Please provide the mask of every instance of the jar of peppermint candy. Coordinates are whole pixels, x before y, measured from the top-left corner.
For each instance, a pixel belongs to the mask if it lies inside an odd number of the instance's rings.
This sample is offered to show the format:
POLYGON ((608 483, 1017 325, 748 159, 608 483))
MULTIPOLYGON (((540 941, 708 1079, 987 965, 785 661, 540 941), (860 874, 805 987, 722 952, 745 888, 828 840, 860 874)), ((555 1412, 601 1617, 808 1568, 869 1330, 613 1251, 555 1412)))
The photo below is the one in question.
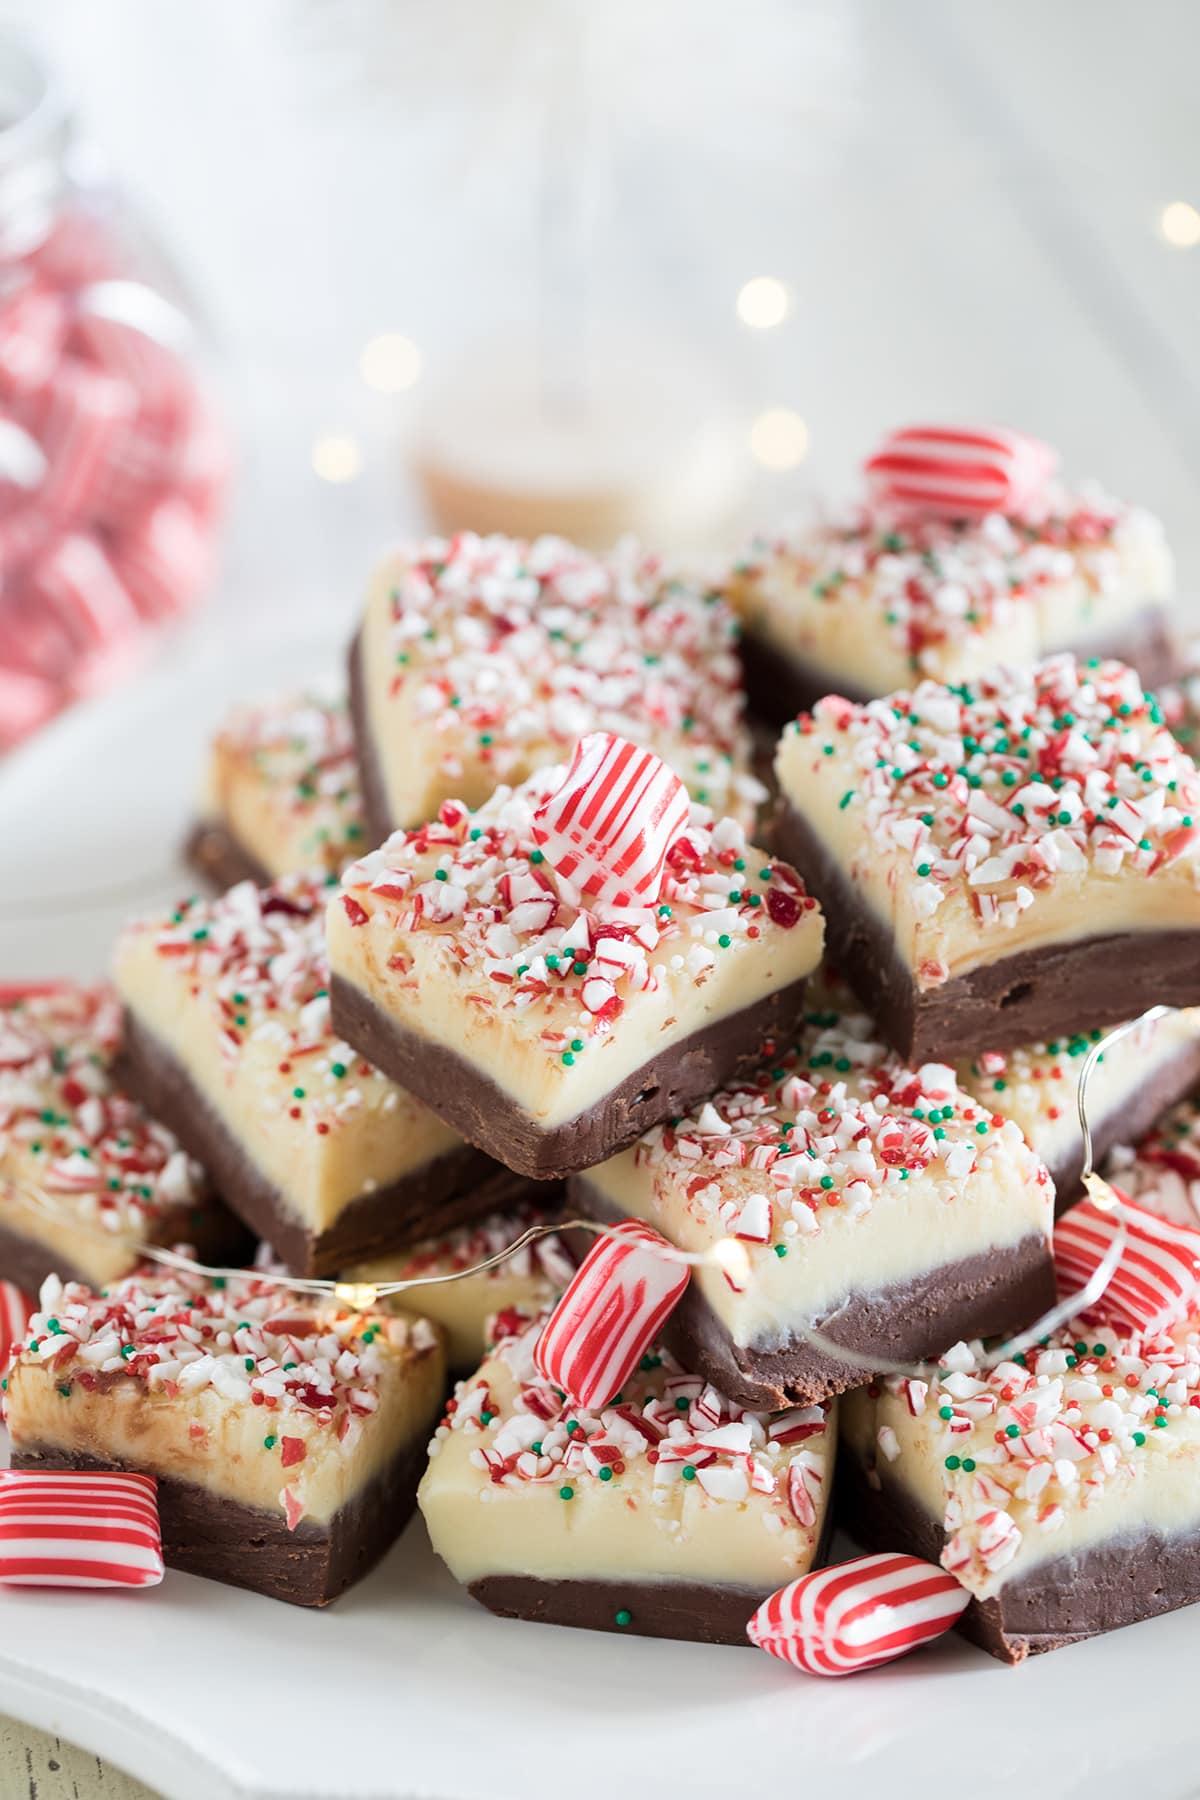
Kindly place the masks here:
POLYGON ((124 201, 98 177, 94 153, 78 129, 70 95, 60 75, 26 38, 0 27, 0 754, 76 699, 104 688, 139 660, 158 625, 189 610, 209 580, 226 467, 226 441, 211 400, 205 354, 175 278, 124 201))

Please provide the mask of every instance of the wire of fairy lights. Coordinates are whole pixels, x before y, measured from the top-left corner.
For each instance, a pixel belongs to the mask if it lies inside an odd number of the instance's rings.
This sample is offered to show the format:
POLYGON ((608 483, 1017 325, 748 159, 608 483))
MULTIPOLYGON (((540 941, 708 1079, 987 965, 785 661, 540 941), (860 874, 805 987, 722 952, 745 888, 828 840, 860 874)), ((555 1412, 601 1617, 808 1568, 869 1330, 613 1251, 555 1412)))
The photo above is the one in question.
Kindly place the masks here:
MULTIPOLYGON (((160 1244, 124 1240, 131 1253, 172 1271, 211 1280, 254 1280, 299 1294, 329 1298, 358 1312, 368 1312, 379 1303, 424 1287, 440 1286, 485 1274, 540 1240, 572 1231, 625 1242, 615 1225, 588 1218, 558 1219, 527 1227, 511 1243, 468 1267, 438 1274, 375 1282, 296 1276, 274 1268, 214 1267, 160 1244)), ((1132 1021, 1112 1029, 1090 1047, 1080 1070, 1076 1096, 1083 1151, 1082 1181, 1094 1205, 1116 1217, 1118 1229, 1109 1248, 1083 1288, 1063 1298, 1025 1330, 982 1354, 975 1365, 989 1368, 1020 1353, 1101 1300, 1121 1262, 1128 1234, 1121 1197, 1095 1170, 1093 1140, 1087 1108, 1088 1086, 1102 1056, 1133 1032, 1176 1009, 1156 1005, 1132 1021)), ((664 1241, 661 1246, 643 1246, 664 1260, 692 1267, 715 1267, 743 1288, 754 1276, 749 1254, 741 1242, 727 1237, 705 1251, 689 1252, 664 1241)), ((21 1204, 76 1230, 84 1230, 112 1243, 112 1233, 55 1205, 52 1196, 2 1176, 0 1182, 21 1204)), ((908 1364, 853 1351, 854 1366, 868 1373, 921 1379, 941 1366, 936 1361, 908 1364)), ((796 1334, 838 1363, 847 1361, 847 1348, 815 1326, 802 1326, 796 1334)))

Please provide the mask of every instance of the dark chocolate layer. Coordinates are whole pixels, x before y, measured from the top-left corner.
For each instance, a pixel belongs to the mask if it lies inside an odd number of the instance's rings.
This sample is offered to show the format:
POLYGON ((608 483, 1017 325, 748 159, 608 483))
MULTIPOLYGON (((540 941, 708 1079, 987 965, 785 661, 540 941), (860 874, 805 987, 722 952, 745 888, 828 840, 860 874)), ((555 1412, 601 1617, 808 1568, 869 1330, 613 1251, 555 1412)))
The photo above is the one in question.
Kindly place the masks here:
POLYGON ((492 1575, 467 1584, 470 1595, 494 1613, 509 1618, 641 1636, 687 1640, 713 1644, 749 1645, 745 1629, 754 1612, 770 1592, 706 1583, 545 1579, 530 1575, 492 1575))
POLYGON ((1182 1007, 1200 1003, 1200 916, 1196 929, 1151 930, 1109 934, 1053 944, 1005 956, 928 989, 919 989, 887 925, 873 910, 835 856, 796 807, 784 801, 775 830, 779 855, 796 866, 825 912, 827 957, 855 990, 888 1042, 915 1065, 928 1060, 946 1061, 988 1049, 1001 1050, 1125 1022, 1158 1002, 1182 1007))
MULTIPOLYGON (((988 1600, 971 1600, 956 1628, 995 1657, 1010 1664, 1200 1601, 1200 1533, 1173 1535, 1143 1531, 1116 1537, 1078 1552, 1056 1556, 1006 1583, 988 1600)), ((937 1564, 947 1539, 941 1524, 881 1469, 865 1470, 855 1454, 843 1445, 838 1472, 838 1522, 867 1550, 910 1553, 937 1564)))
POLYGON ((515 1171, 537 1180, 554 1179, 597 1164, 632 1143, 655 1124, 682 1112, 761 1060, 763 1041, 791 1036, 802 1014, 805 986, 803 979, 666 1047, 608 1091, 602 1100, 562 1125, 543 1130, 482 1070, 451 1048, 420 1035, 389 1016, 352 983, 334 973, 330 986, 334 1029, 380 1069, 423 1100, 463 1136, 515 1171))
POLYGON ((231 1209, 271 1246, 290 1272, 305 1275, 331 1274, 350 1264, 408 1247, 438 1233, 513 1204, 529 1194, 531 1184, 465 1144, 389 1184, 352 1200, 327 1229, 317 1234, 293 1215, 276 1185, 265 1175, 170 1050, 127 1009, 120 1072, 123 1081, 153 1115, 168 1125, 192 1155, 205 1165, 231 1209))
MULTIPOLYGON (((744 628, 739 649, 751 715, 778 730, 801 711, 809 710, 824 696, 833 692, 856 703, 878 697, 854 680, 852 671, 833 671, 801 656, 794 657, 764 638, 744 628)), ((1164 607, 1148 606, 1107 634, 1095 634, 1067 647, 1080 656, 1114 657, 1137 668, 1144 686, 1152 688, 1180 677, 1183 667, 1179 646, 1172 632, 1170 614, 1164 607)), ((914 670, 908 681, 911 685, 921 678, 914 670)))
POLYGON ((247 850, 225 825, 216 821, 199 820, 192 828, 184 842, 182 853, 185 862, 209 888, 219 893, 244 880, 251 880, 258 887, 271 883, 272 876, 263 864, 247 850))
MULTIPOLYGON (((417 1486, 427 1462, 426 1433, 422 1433, 325 1524, 303 1519, 289 1532, 284 1516, 252 1507, 177 1477, 157 1475, 159 1513, 166 1566, 252 1591, 299 1606, 323 1607, 363 1577, 399 1537, 415 1508, 417 1486)), ((133 1463, 14 1441, 11 1461, 14 1468, 92 1471, 123 1469, 155 1475, 133 1463)))
MULTIPOLYGON (((237 1265, 251 1257, 255 1243, 241 1222, 219 1202, 211 1199, 202 1207, 172 1209, 156 1220, 152 1234, 153 1241, 165 1245, 188 1244, 202 1260, 237 1265)), ((62 1280, 90 1284, 90 1277, 77 1262, 34 1235, 20 1232, 12 1225, 0 1224, 0 1279, 11 1281, 28 1295, 36 1298, 42 1283, 51 1272, 62 1280)), ((106 1231, 96 1238, 110 1247, 118 1240, 106 1231)), ((141 1259, 133 1251, 128 1256, 126 1268, 131 1271, 141 1259)), ((79 1235, 82 1243, 89 1242, 81 1226, 79 1235)))
MULTIPOLYGON (((664 1340, 686 1367, 747 1408, 771 1411, 814 1402, 856 1387, 871 1376, 874 1359, 910 1363, 935 1357, 960 1340, 1006 1334, 1033 1322, 1055 1303, 1054 1273, 1047 1239, 1033 1233, 1015 1246, 975 1255, 871 1293, 850 1295, 835 1311, 814 1322, 814 1327, 848 1352, 844 1362, 798 1336, 773 1349, 737 1346, 695 1280, 690 1284, 664 1331, 664 1340)), ((606 1220, 620 1216, 608 1200, 584 1177, 575 1177, 569 1187, 569 1211, 606 1220)))
POLYGON ((353 639, 348 653, 349 704, 366 829, 370 847, 381 845, 396 827, 388 802, 379 753, 369 726, 361 630, 353 639))

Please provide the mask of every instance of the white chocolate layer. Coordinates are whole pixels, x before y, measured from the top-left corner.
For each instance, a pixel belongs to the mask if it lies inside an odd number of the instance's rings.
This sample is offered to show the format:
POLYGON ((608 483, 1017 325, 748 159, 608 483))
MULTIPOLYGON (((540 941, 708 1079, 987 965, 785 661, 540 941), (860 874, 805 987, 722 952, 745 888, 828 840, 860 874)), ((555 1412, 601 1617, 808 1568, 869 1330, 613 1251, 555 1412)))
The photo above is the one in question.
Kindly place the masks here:
POLYGON ((824 921, 792 871, 751 847, 732 820, 713 825, 695 808, 684 851, 669 868, 658 907, 582 909, 552 885, 530 831, 534 807, 561 782, 562 770, 546 770, 513 792, 503 788, 474 814, 450 802, 438 820, 416 832, 400 833, 344 874, 342 892, 328 906, 327 935, 331 968, 401 1027, 453 1051, 477 1067, 543 1130, 574 1120, 655 1055, 805 977, 820 959, 824 921))
POLYGON ((1074 501, 1063 498, 1042 526, 1026 527, 996 515, 962 527, 939 521, 903 524, 874 513, 753 544, 728 583, 729 597, 751 633, 784 657, 826 675, 830 692, 850 682, 857 693, 886 694, 921 675, 948 682, 974 678, 997 662, 1030 663, 1042 656, 1103 642, 1131 625, 1146 607, 1166 604, 1173 590, 1172 562, 1158 519, 1091 494, 1074 501))
POLYGON ((165 1235, 194 1237, 212 1213, 207 1182, 200 1167, 185 1156, 174 1137, 119 1090, 112 1073, 120 1035, 120 1009, 110 989, 61 986, 0 999, 0 1226, 40 1245, 73 1270, 100 1285, 118 1277, 137 1261, 137 1243, 165 1235))
POLYGON ((775 761, 781 788, 885 928, 921 989, 1022 951, 1111 933, 1200 928, 1200 779, 1193 764, 1169 735, 1133 672, 1114 662, 1091 668, 1061 657, 1029 671, 997 670, 970 689, 971 700, 931 682, 859 708, 831 697, 783 734, 775 761))
POLYGON ((1195 1535, 1200 1526, 1200 1370, 1200 1336, 1193 1321, 1155 1340, 1117 1337, 1108 1327, 1076 1323, 1055 1334, 1047 1350, 1030 1349, 1025 1368, 1012 1361, 979 1376, 973 1352, 959 1345, 931 1385, 893 1377, 843 1398, 842 1429, 858 1463, 888 1486, 896 1486, 945 1529, 948 1541, 941 1561, 980 1600, 1044 1565, 1109 1541, 1136 1541, 1142 1534, 1195 1535))
MULTIPOLYGON (((1082 1142, 1077 1103, 1078 1080, 1088 1050, 1104 1034, 1097 1031, 1005 1052, 987 1052, 961 1062, 957 1070, 960 1085, 984 1106, 1014 1121, 1041 1160, 1053 1171, 1081 1154, 1082 1142)), ((1183 1052, 1200 1044, 1200 1008, 1188 1008, 1142 1026, 1104 1052, 1089 1078, 1087 1100, 1092 1133, 1103 1132, 1110 1143, 1131 1100, 1161 1079, 1183 1052)))
POLYGON ((393 824, 418 826, 452 795, 479 806, 500 783, 519 784, 537 769, 562 760, 585 733, 601 728, 654 748, 680 775, 697 801, 749 822, 763 791, 752 776, 732 615, 717 596, 667 578, 657 560, 624 549, 601 559, 548 536, 532 543, 463 533, 451 540, 436 539, 390 556, 371 581, 359 646, 367 726, 393 824))
POLYGON ((190 1482, 240 1504, 324 1524, 427 1430, 444 1388, 445 1362, 440 1336, 429 1324, 302 1301, 252 1278, 211 1288, 191 1277, 131 1277, 103 1298, 75 1285, 47 1283, 24 1350, 9 1371, 6 1418, 14 1446, 73 1452, 190 1482), (157 1317, 188 1322, 159 1336, 157 1317))
POLYGON ((777 1050, 770 1074, 723 1091, 687 1118, 650 1132, 633 1148, 586 1172, 585 1180, 613 1211, 643 1219, 685 1250, 703 1252, 734 1238, 743 1267, 698 1267, 692 1275, 735 1345, 773 1350, 835 1313, 850 1298, 873 1295, 972 1256, 1014 1248, 1031 1237, 1048 1239, 1054 1194, 1045 1170, 1014 1126, 977 1105, 955 1082, 953 1069, 933 1063, 914 1073, 873 1038, 865 1016, 812 1013, 796 1050, 777 1050))
POLYGON ((501 1343, 472 1379, 457 1386, 454 1408, 436 1434, 418 1499, 435 1549, 461 1583, 493 1575, 524 1575, 553 1580, 693 1581, 772 1590, 812 1567, 829 1496, 836 1405, 780 1415, 773 1441, 768 1416, 745 1412, 665 1357, 627 1382, 620 1404, 595 1414, 565 1405, 535 1371, 531 1356, 541 1321, 501 1343), (798 1436, 786 1441, 789 1422, 798 1436))
POLYGON ((222 825, 271 877, 317 868, 334 874, 363 849, 364 836, 361 801, 351 728, 345 695, 314 689, 240 705, 232 709, 213 738, 204 774, 200 808, 202 820, 222 825))
POLYGON ((121 998, 137 1019, 175 1057, 258 1170, 274 1184, 290 1214, 314 1232, 329 1228, 349 1203, 461 1147, 461 1139, 420 1102, 380 1074, 333 1034, 329 1021, 328 974, 322 926, 323 884, 298 875, 260 893, 245 882, 215 901, 185 901, 172 919, 135 923, 122 934, 116 952, 115 979, 121 998))

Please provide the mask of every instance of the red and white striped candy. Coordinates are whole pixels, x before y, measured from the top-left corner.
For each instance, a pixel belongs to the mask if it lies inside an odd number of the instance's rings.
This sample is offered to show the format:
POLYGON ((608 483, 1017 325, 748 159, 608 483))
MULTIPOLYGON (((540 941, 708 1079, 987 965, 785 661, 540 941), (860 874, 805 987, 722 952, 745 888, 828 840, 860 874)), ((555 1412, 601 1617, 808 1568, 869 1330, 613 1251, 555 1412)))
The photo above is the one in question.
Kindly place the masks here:
POLYGON ((137 396, 128 383, 92 368, 76 358, 64 357, 40 407, 36 421, 37 435, 50 464, 40 491, 41 505, 60 520, 90 517, 96 492, 108 459, 116 453, 137 411, 137 396))
POLYGON ((1189 1312, 1200 1297, 1200 1231, 1161 1219, 1115 1188, 1121 1207, 1107 1211, 1088 1198, 1069 1210, 1055 1225, 1053 1247, 1057 1281, 1062 1296, 1083 1289, 1106 1256, 1124 1224, 1126 1235, 1120 1258, 1103 1295, 1082 1316, 1097 1316, 1133 1331, 1154 1333, 1165 1329, 1189 1312))
MULTIPOLYGON (((53 717, 62 704, 64 696, 58 687, 36 674, 0 665, 0 751, 8 749, 53 717)), ((0 634, 4 629, 4 618, 0 613, 0 634)))
POLYGON ((864 464, 870 494, 877 502, 910 515, 956 519, 998 512, 1020 515, 1036 503, 1057 468, 1057 453, 1038 439, 1003 429, 917 425, 894 430, 864 464))
POLYGON ((586 896, 614 905, 650 904, 660 894, 667 853, 688 824, 689 802, 683 783, 655 753, 609 733, 594 732, 578 741, 564 784, 534 813, 533 834, 556 873, 586 896))
POLYGON ((207 581, 215 558, 211 529, 181 497, 165 497, 144 513, 133 528, 118 539, 114 552, 120 577, 143 618, 160 619, 184 611, 207 581))
POLYGON ((160 1584, 164 1573, 156 1481, 151 1476, 122 1472, 100 1473, 13 1470, 0 1472, 0 1583, 33 1586, 97 1587, 146 1587, 160 1584))
POLYGON ((5 1369, 14 1350, 22 1346, 35 1308, 34 1302, 13 1283, 6 1280, 0 1280, 0 1373, 5 1369))
POLYGON ((869 1555, 797 1579, 762 1603, 747 1625, 748 1636, 755 1646, 803 1671, 816 1675, 843 1676, 884 1664, 938 1638, 956 1623, 971 1597, 952 1575, 916 1557, 898 1553, 869 1555))
POLYGON ((690 1273, 689 1266, 662 1254, 671 1248, 662 1236, 637 1220, 626 1220, 612 1228, 618 1236, 599 1239, 582 1262, 542 1330, 533 1354, 539 1372, 583 1408, 603 1407, 620 1391, 686 1290, 690 1273))
POLYGON ((157 291, 136 280, 118 279, 98 282, 81 289, 76 302, 75 345, 91 360, 129 385, 148 412, 176 412, 192 384, 186 360, 192 349, 194 333, 183 314, 157 291))
POLYGON ((101 546, 91 537, 76 532, 62 536, 39 560, 29 575, 32 592, 52 613, 82 655, 99 647, 110 648, 136 635, 140 629, 139 613, 101 546))
POLYGON ((49 381, 57 365, 66 335, 68 314, 66 302, 62 295, 31 281, 0 302, 0 392, 7 399, 42 389, 49 381))

